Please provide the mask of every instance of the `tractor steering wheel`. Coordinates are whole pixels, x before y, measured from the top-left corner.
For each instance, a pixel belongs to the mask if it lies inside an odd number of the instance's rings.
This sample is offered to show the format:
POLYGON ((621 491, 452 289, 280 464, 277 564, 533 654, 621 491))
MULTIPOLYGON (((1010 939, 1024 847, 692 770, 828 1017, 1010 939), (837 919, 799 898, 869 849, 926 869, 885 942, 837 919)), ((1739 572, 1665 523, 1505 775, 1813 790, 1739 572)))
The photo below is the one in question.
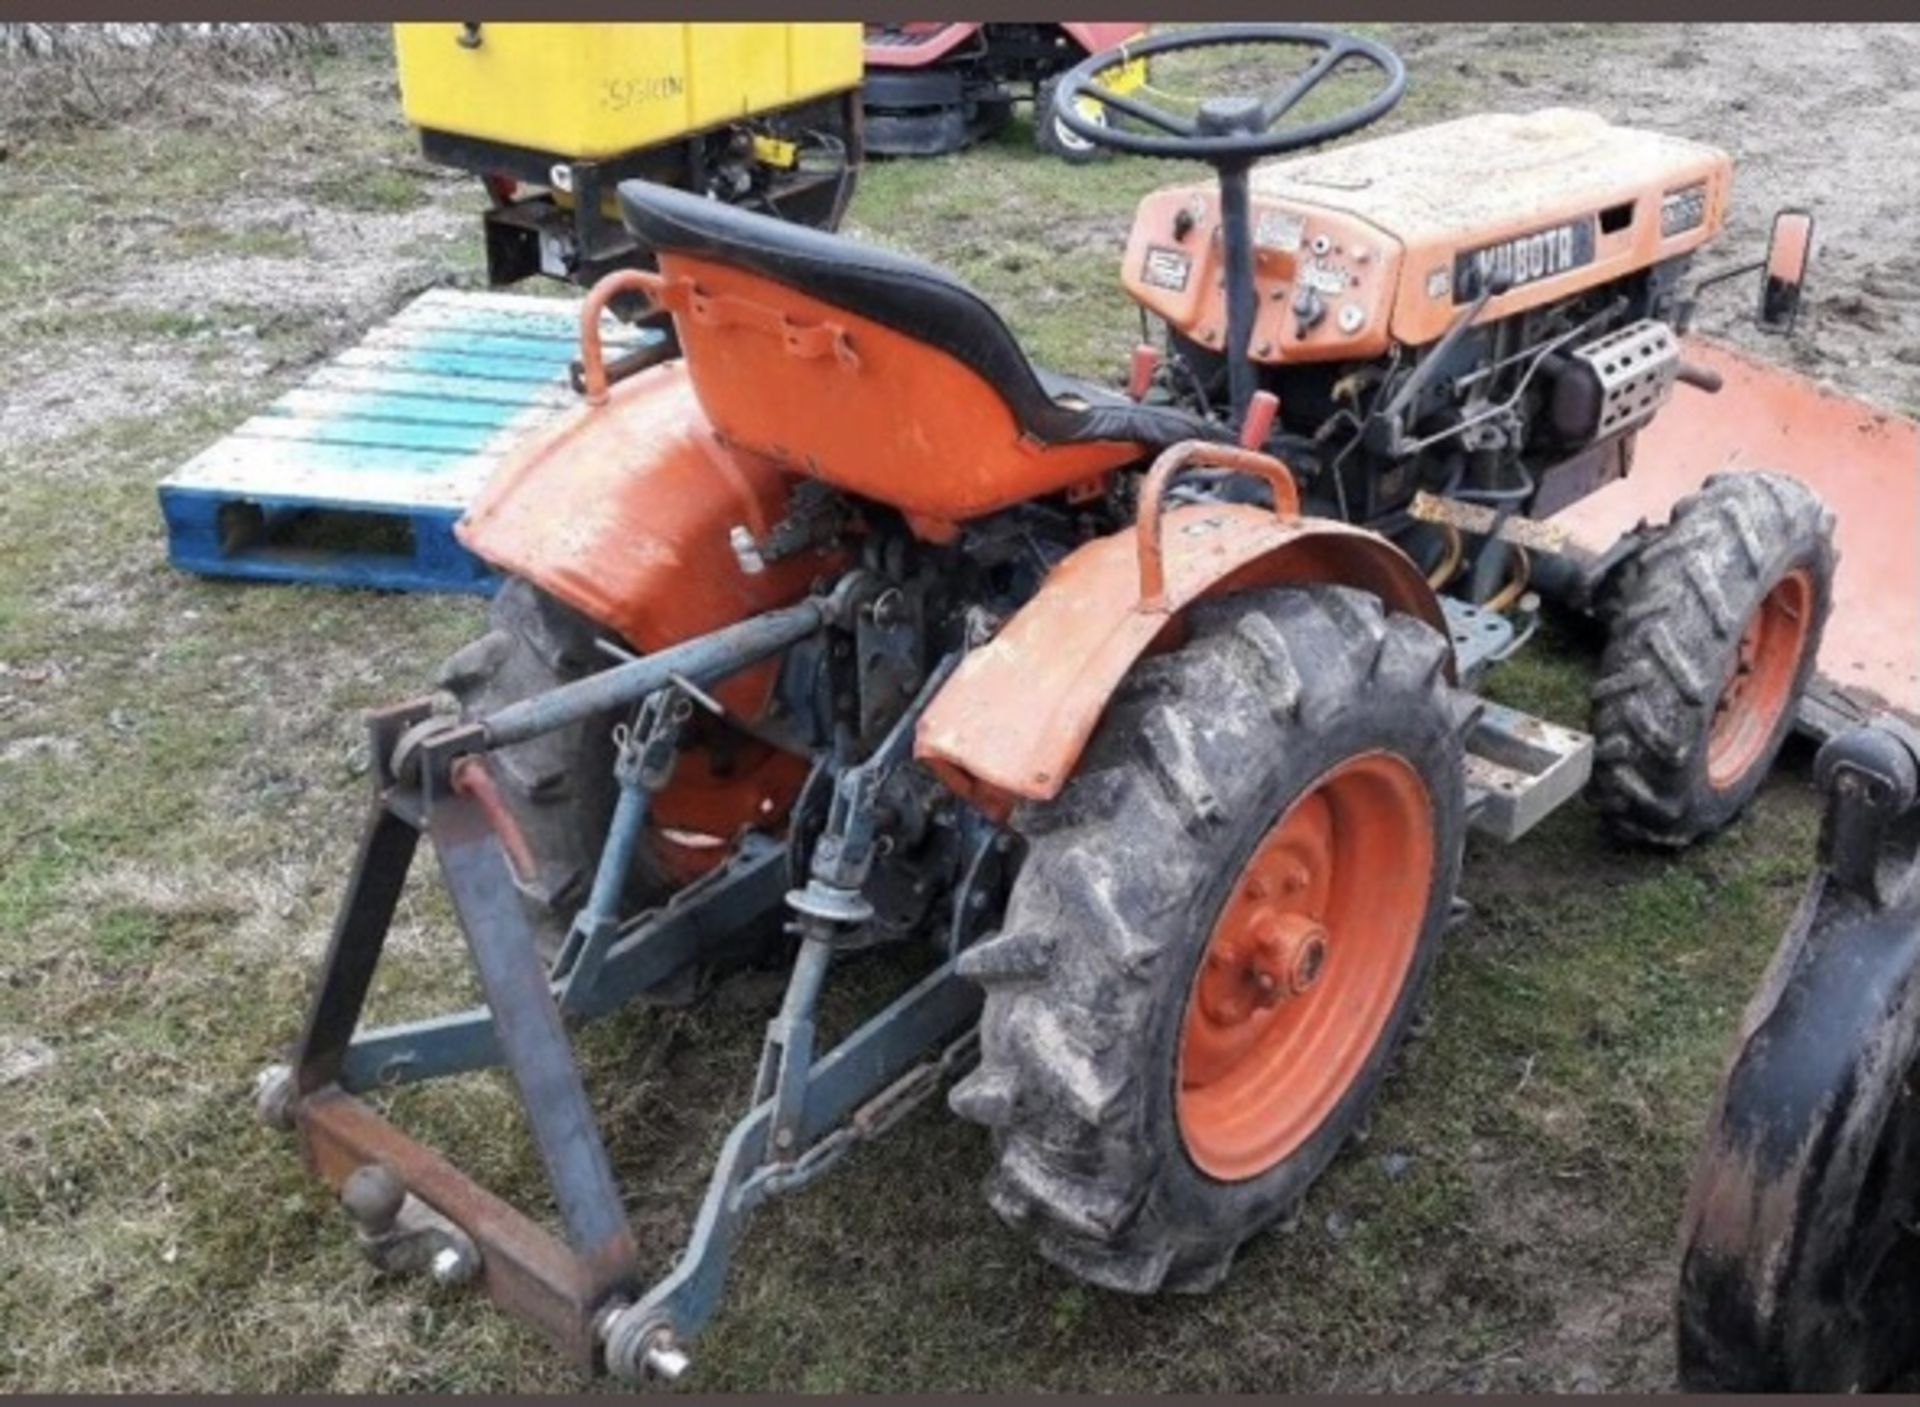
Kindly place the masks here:
POLYGON ((1220 226, 1225 268, 1226 340, 1224 348, 1231 393, 1232 425, 1243 426, 1259 377, 1249 347, 1258 305, 1250 209, 1250 169, 1257 159, 1306 147, 1355 131, 1377 120, 1398 102, 1405 89, 1405 68, 1398 56, 1382 44, 1337 30, 1277 24, 1215 25, 1152 36, 1090 57, 1057 80, 1054 115, 1070 131, 1097 145, 1135 154, 1201 160, 1214 167, 1220 187, 1220 226), (1312 52, 1312 61, 1269 99, 1241 96, 1205 99, 1191 120, 1097 82, 1097 75, 1127 63, 1169 53, 1229 46, 1280 46, 1312 52), (1385 81, 1367 101, 1317 121, 1285 124, 1286 116, 1349 59, 1359 59, 1385 81), (1160 133, 1151 135, 1096 123, 1078 108, 1081 101, 1096 102, 1160 133))
POLYGON ((1200 160, 1219 167, 1245 167, 1258 159, 1317 144, 1352 132, 1379 119, 1399 101, 1406 84, 1405 66, 1393 51, 1374 41, 1337 30, 1282 24, 1244 24, 1200 27, 1151 36, 1089 57, 1057 80, 1054 111, 1065 128, 1093 144, 1139 155, 1200 160), (1180 116, 1132 94, 1113 91, 1098 81, 1098 75, 1127 63, 1169 53, 1229 46, 1274 46, 1305 50, 1316 56, 1287 86, 1267 98, 1236 96, 1205 99, 1192 118, 1180 116), (1318 121, 1284 125, 1285 116, 1349 59, 1361 61, 1385 79, 1380 89, 1365 102, 1318 121), (1088 99, 1155 131, 1142 133, 1092 121, 1079 106, 1088 99))

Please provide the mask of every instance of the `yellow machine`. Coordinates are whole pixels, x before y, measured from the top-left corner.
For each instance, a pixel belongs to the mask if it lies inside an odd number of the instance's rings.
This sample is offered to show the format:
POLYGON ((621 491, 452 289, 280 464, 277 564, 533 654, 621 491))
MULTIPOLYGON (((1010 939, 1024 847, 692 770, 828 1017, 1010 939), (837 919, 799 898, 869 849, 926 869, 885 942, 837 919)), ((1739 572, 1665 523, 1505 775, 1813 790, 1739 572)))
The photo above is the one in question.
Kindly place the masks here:
POLYGON ((647 256, 622 225, 612 199, 617 183, 638 176, 816 227, 835 228, 850 197, 862 153, 858 88, 862 70, 861 28, 857 23, 527 24, 430 22, 394 26, 403 107, 428 159, 479 175, 492 201, 485 218, 489 279, 499 286, 539 273, 586 284, 612 268, 644 263, 647 256))

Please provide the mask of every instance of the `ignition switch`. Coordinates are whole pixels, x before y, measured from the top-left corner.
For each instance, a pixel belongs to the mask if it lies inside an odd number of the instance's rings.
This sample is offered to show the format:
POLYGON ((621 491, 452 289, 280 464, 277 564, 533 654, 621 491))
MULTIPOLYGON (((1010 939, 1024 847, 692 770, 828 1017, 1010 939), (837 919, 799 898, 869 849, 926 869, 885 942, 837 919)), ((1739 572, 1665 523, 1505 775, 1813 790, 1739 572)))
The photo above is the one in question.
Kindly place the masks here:
POLYGON ((1296 293, 1291 307, 1296 317, 1296 335, 1303 335, 1310 331, 1322 321, 1326 312, 1325 302, 1317 291, 1309 287, 1301 287, 1296 293))

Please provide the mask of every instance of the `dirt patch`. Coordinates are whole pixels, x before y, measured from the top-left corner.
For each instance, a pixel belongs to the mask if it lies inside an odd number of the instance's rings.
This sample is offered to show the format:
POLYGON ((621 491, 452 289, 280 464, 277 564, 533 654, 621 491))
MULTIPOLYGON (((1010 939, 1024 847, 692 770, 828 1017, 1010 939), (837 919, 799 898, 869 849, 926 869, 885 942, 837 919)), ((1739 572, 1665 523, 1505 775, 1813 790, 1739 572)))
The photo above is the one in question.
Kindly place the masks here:
POLYGON ((1495 1246, 1516 1282, 1515 1289, 1538 1306, 1539 1325, 1481 1361, 1466 1366, 1455 1379, 1435 1386, 1477 1392, 1607 1392, 1660 1390, 1673 1380, 1670 1324, 1672 1280, 1663 1267, 1649 1266, 1624 1279, 1590 1263, 1615 1237, 1613 1208, 1518 1172, 1504 1154, 1482 1147, 1470 1163, 1475 1192, 1488 1208, 1495 1246))
MULTIPOLYGON (((73 335, 34 340, 12 364, 10 392, 0 407, 0 435, 69 434, 166 405, 206 404, 245 384, 312 365, 427 289, 451 281, 446 259, 461 249, 473 216, 464 206, 465 186, 435 177, 428 188, 446 197, 410 210, 385 214, 334 210, 291 197, 236 199, 227 214, 238 244, 257 231, 299 230, 299 253, 194 252, 153 262, 128 280, 33 303, 21 310, 28 325, 73 329, 73 335), (102 375, 100 341, 116 346, 119 362, 110 375, 102 375)), ((187 223, 160 221, 151 224, 143 237, 124 237, 110 257, 133 263, 156 238, 187 223)))
POLYGON ((0 1087, 16 1084, 30 1079, 52 1068, 58 1060, 57 1052, 52 1046, 37 1037, 0 1033, 0 1087))

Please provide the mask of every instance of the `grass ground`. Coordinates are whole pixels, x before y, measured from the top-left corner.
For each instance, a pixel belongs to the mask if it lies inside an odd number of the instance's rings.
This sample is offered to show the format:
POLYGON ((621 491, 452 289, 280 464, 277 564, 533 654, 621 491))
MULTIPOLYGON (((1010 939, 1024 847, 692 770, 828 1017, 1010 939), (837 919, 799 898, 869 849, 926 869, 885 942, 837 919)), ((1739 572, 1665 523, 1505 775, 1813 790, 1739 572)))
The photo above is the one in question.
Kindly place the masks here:
MULTIPOLYGON (((420 162, 398 117, 388 55, 371 41, 107 127, 37 135, 0 161, 0 321, 9 331, 0 424, 0 1267, 0 1387, 19 1389, 558 1389, 576 1385, 541 1345, 472 1296, 373 1281, 327 1199, 247 1109, 249 1077, 292 1036, 365 804, 359 711, 421 690, 437 660, 480 628, 474 601, 216 584, 170 570, 152 490, 156 479, 423 287, 476 280, 478 192, 420 162)), ((927 1109, 815 1190, 762 1214, 736 1264, 726 1308, 698 1348, 699 1385, 711 1389, 1187 1389, 1663 1387, 1671 1377, 1666 1314, 1674 1228, 1695 1138, 1728 1036, 1809 868, 1817 810, 1797 751, 1748 816, 1720 840, 1676 857, 1617 850, 1583 807, 1569 807, 1513 851, 1474 843, 1463 890, 1475 909, 1442 960, 1430 1022, 1359 1145, 1212 1297, 1135 1302, 1086 1289, 1042 1263, 979 1200, 988 1153, 977 1130, 927 1109)), ((1144 161, 1070 170, 1034 155, 1020 133, 966 156, 869 169, 853 213, 862 234, 952 264, 1003 307, 1038 358, 1098 376, 1122 364, 1136 328, 1112 272, 1131 201, 1185 171, 1144 161)), ((747 1082, 770 994, 741 984, 694 1012, 630 1014, 583 1041, 645 1253, 664 1269, 747 1082)), ((1635 30, 1488 43, 1426 30, 1406 35, 1417 84, 1399 122, 1459 112, 1572 70, 1575 40, 1589 56, 1668 44, 1635 30)), ((537 1198, 540 1180, 499 1083, 482 1077, 409 1095, 405 1119, 509 1197, 537 1198)), ((385 1014, 422 1012, 471 992, 442 901, 425 885, 409 893, 379 1001, 385 1014)), ((1498 678, 1498 697, 1577 725, 1594 643, 1568 626, 1498 678)))

